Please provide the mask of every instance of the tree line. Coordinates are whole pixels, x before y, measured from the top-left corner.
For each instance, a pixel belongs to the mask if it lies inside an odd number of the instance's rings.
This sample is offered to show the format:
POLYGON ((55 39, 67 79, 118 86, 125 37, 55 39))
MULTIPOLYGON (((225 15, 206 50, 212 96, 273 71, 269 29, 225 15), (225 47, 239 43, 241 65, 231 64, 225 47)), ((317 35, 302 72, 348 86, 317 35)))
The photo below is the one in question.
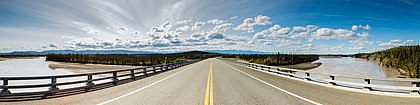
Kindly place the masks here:
POLYGON ((381 65, 381 66, 388 67, 399 68, 405 70, 409 72, 410 77, 415 78, 420 78, 420 45, 416 45, 414 46, 401 46, 381 51, 379 51, 372 53, 355 54, 354 57, 360 58, 364 58, 372 60, 379 61, 381 65))
POLYGON ((137 55, 131 54, 47 54, 46 56, 46 60, 49 61, 65 62, 82 63, 102 64, 115 65, 123 65, 144 66, 155 65, 160 64, 164 64, 172 62, 176 62, 181 60, 198 59, 203 59, 217 56, 217 54, 207 53, 197 53, 197 54, 189 52, 189 53, 164 54, 135 54, 137 55))
POLYGON ((222 55, 222 57, 231 58, 237 58, 241 59, 246 60, 252 63, 256 63, 261 64, 274 66, 277 65, 289 65, 303 63, 307 62, 311 62, 319 59, 319 57, 318 55, 308 54, 282 54, 279 53, 275 54, 238 54, 222 55))

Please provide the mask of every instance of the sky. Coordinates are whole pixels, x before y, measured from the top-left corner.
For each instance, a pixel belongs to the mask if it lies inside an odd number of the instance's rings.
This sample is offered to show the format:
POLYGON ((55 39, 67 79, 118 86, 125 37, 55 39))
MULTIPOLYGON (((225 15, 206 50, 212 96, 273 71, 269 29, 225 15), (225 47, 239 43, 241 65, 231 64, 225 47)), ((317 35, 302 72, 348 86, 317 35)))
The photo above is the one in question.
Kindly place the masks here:
POLYGON ((320 54, 347 54, 372 52, 405 45, 418 45, 420 41, 420 1, 416 0, 71 0, 2 0, 0 4, 0 52, 58 50, 127 50, 142 51, 177 51, 200 50, 250 50, 268 52, 320 54))

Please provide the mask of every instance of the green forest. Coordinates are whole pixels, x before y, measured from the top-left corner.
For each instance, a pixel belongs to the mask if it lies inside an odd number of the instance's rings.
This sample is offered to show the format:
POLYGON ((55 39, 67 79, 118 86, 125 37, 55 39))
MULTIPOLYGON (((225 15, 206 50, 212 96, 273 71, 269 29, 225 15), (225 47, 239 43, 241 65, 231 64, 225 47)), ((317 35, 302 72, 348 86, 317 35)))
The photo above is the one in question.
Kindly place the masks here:
POLYGON ((410 77, 415 78, 420 78, 420 45, 416 45, 414 46, 401 46, 381 51, 379 51, 372 53, 367 53, 355 54, 354 57, 359 58, 363 58, 376 61, 379 61, 383 67, 388 67, 399 68, 405 70, 409 72, 410 77))
POLYGON ((252 63, 256 63, 261 64, 274 66, 275 65, 288 65, 302 63, 307 62, 311 62, 319 59, 319 56, 317 55, 298 54, 282 54, 278 53, 276 54, 236 54, 226 55, 222 55, 222 57, 227 58, 237 58, 241 59, 246 60, 252 63))
POLYGON ((218 54, 203 52, 196 52, 192 51, 192 52, 177 53, 169 54, 47 54, 46 56, 46 60, 49 61, 65 62, 82 63, 102 64, 115 65, 123 65, 144 66, 155 65, 160 64, 164 64, 172 62, 176 62, 182 60, 199 59, 203 59, 217 56, 218 54))

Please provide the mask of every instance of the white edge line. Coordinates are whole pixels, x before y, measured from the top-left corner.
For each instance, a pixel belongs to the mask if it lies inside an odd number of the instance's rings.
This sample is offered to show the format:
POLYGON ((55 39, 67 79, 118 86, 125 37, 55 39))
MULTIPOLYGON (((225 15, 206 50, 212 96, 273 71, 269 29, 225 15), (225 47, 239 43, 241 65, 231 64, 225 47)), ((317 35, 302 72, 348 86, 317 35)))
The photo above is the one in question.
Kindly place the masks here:
POLYGON ((185 69, 182 71, 180 71, 176 73, 162 79, 153 83, 143 87, 131 92, 120 96, 104 102, 97 104, 98 105, 104 105, 116 100, 120 99, 135 93, 145 89, 156 84, 161 82, 176 75, 181 73, 193 67, 197 66, 197 64, 195 65, 185 69))
POLYGON ((305 98, 297 95, 293 93, 289 92, 285 90, 275 86, 271 84, 257 78, 238 69, 229 65, 224 62, 221 62, 224 64, 230 67, 231 68, 232 68, 252 78, 261 82, 274 88, 288 94, 303 100, 316 105, 323 105, 321 104, 316 102, 305 98))

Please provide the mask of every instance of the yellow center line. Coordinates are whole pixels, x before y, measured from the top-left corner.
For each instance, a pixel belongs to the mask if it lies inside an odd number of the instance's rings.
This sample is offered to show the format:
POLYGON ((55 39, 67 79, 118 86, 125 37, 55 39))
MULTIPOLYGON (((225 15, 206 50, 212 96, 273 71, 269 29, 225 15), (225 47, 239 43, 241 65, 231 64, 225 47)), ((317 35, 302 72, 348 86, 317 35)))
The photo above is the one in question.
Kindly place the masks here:
POLYGON ((205 103, 203 104, 208 105, 213 105, 213 85, 212 87, 213 83, 213 77, 212 73, 213 69, 212 68, 212 61, 211 59, 208 75, 207 88, 206 88, 205 103))

